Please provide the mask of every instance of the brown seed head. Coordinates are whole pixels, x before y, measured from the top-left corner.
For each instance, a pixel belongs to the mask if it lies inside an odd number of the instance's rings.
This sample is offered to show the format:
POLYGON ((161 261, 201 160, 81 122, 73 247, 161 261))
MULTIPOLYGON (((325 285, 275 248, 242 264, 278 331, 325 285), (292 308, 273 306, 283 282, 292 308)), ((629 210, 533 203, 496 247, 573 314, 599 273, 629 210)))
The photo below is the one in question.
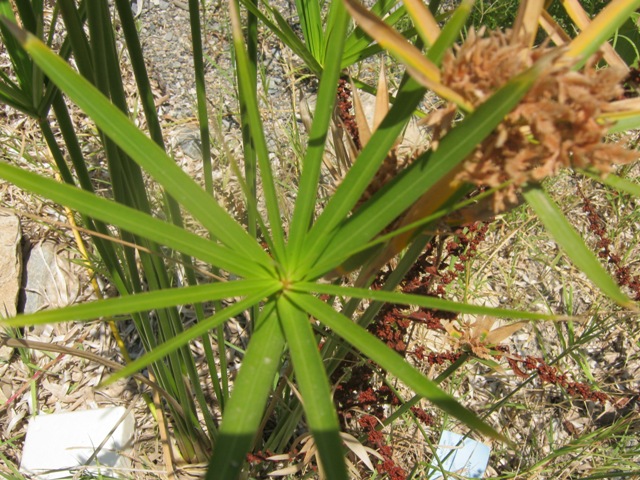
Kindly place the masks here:
MULTIPOLYGON (((497 187, 509 180, 514 181, 509 187, 495 195, 493 207, 496 212, 506 209, 509 204, 517 202, 516 193, 518 187, 527 182, 536 182, 556 173, 563 167, 594 167, 606 175, 613 164, 627 163, 637 158, 637 153, 629 151, 614 143, 605 143, 604 139, 608 125, 597 119, 603 112, 611 111, 611 102, 620 98, 623 93, 624 70, 611 68, 595 69, 595 58, 581 70, 574 72, 566 62, 553 64, 540 75, 531 90, 490 136, 481 143, 465 162, 456 180, 484 186, 497 187)), ((466 41, 443 60, 442 81, 475 106, 479 105, 509 80, 531 66, 542 56, 553 50, 545 45, 532 49, 514 39, 509 32, 493 31, 486 35, 482 31, 471 31, 466 41)), ((434 125, 439 120, 452 118, 440 111, 428 123, 435 127, 434 136, 449 129, 447 125, 434 125)), ((450 104, 445 111, 454 111, 455 107, 450 104)))

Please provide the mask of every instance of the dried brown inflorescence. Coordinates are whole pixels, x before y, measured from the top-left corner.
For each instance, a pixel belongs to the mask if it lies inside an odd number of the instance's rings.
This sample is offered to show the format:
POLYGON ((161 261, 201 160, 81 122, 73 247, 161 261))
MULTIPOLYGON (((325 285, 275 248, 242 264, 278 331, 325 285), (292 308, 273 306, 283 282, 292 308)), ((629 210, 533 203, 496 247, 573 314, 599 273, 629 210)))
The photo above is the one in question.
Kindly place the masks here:
MULTIPOLYGON (((493 207, 498 213, 517 201, 517 188, 527 182, 536 182, 556 173, 563 167, 594 167, 604 174, 609 172, 612 164, 627 163, 637 158, 636 152, 632 152, 615 143, 605 143, 604 138, 609 125, 599 120, 600 115, 613 109, 611 102, 620 98, 624 92, 622 84, 627 73, 620 69, 611 68, 597 69, 593 58, 583 69, 574 72, 567 60, 558 60, 544 71, 520 103, 504 120, 492 134, 481 143, 464 163, 457 177, 458 181, 494 187, 513 181, 508 187, 495 195, 493 207)), ((554 49, 544 45, 534 49, 514 39, 510 31, 476 32, 472 30, 466 41, 445 57, 442 68, 442 82, 474 106, 478 106, 513 77, 525 71, 544 55, 548 55, 554 49)), ((435 142, 449 129, 456 106, 450 105, 431 116, 426 123, 434 128, 435 142)))

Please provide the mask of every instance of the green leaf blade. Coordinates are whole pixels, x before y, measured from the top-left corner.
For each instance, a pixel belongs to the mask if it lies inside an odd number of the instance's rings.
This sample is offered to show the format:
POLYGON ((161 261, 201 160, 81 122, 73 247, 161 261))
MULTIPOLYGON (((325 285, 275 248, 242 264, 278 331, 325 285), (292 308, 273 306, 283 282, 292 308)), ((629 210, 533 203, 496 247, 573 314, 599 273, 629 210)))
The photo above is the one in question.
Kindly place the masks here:
POLYGON ((298 292, 335 295, 347 298, 361 298, 380 302, 395 303, 410 306, 410 305, 439 310, 476 315, 485 315, 503 318, 515 318, 527 320, 556 320, 561 318, 557 315, 518 310, 513 310, 475 305, 426 296, 379 290, 345 287, 336 285, 307 282, 298 282, 291 288, 298 292))
POLYGON ((240 314, 274 293, 279 289, 276 287, 265 289, 263 288, 252 292, 248 292, 245 298, 227 307, 208 318, 198 323, 194 326, 180 333, 164 343, 158 345, 151 351, 130 363, 114 375, 108 379, 106 383, 112 383, 117 380, 128 376, 142 369, 172 353, 189 342, 205 334, 230 318, 240 314))
POLYGON ((468 426, 490 437, 504 441, 504 437, 483 421, 476 415, 464 407, 453 397, 442 390, 432 381, 428 379, 380 340, 344 316, 335 311, 328 305, 312 296, 289 293, 290 297, 295 303, 318 319, 351 344, 390 373, 397 377, 418 394, 424 397, 438 407, 461 421, 468 426))
POLYGON ((348 476, 342 452, 338 420, 332 398, 329 382, 309 320, 305 312, 294 305, 282 295, 277 304, 279 318, 289 347, 297 383, 299 387, 308 424, 318 448, 323 468, 328 478, 347 480, 348 476))
POLYGON ((259 427, 275 375, 280 367, 280 357, 285 345, 285 340, 275 310, 275 302, 271 301, 263 309, 244 357, 242 365, 234 383, 234 389, 225 409, 225 413, 217 439, 216 446, 207 471, 206 480, 231 479, 239 478, 241 470, 259 427))
POLYGON ((21 315, 12 318, 0 320, 0 324, 12 328, 69 321, 86 321, 138 312, 224 299, 259 292, 270 291, 277 287, 272 280, 239 280, 238 281, 217 283, 187 287, 158 290, 133 295, 101 300, 50 310, 44 310, 31 314, 21 315))
POLYGON ((583 238, 574 230, 557 206, 540 186, 531 186, 523 190, 524 198, 536 213, 545 227, 562 248, 575 265, 604 293, 621 306, 632 309, 637 310, 637 305, 626 295, 622 291, 584 242, 583 238))
POLYGON ((264 274, 265 270, 253 261, 231 250, 176 226, 154 218, 145 213, 74 187, 54 181, 5 163, 0 162, 0 177, 5 179, 26 190, 40 195, 99 220, 112 224, 130 232, 158 242, 234 273, 249 277, 264 274))
POLYGON ((85 79, 72 70, 64 60, 52 52, 34 36, 20 30, 13 26, 13 30, 25 49, 38 65, 60 89, 66 93, 81 109, 91 117, 101 130, 116 142, 120 148, 153 176, 177 201, 183 205, 216 237, 231 248, 239 251, 266 265, 270 263, 268 255, 217 202, 193 181, 160 147, 137 128, 128 118, 85 79))

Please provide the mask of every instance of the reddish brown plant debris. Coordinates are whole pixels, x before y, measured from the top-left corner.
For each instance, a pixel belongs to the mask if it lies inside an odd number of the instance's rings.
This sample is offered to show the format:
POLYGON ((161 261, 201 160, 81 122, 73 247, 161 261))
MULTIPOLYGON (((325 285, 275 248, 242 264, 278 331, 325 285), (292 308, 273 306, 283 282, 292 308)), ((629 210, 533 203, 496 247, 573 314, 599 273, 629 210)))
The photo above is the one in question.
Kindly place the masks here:
MULTIPOLYGON (((381 472, 385 472, 392 478, 403 478, 404 472, 391 461, 392 448, 384 443, 382 434, 374 430, 385 418, 385 405, 400 405, 399 399, 387 385, 381 383, 382 376, 375 374, 372 363, 355 363, 358 359, 350 358, 343 363, 343 367, 334 373, 334 381, 342 380, 337 386, 334 397, 341 421, 345 424, 356 416, 355 411, 365 411, 365 415, 357 419, 367 436, 369 445, 378 450, 385 460, 376 467, 381 472)), ((484 239, 488 228, 487 224, 478 223, 456 228, 448 236, 441 236, 431 242, 401 283, 400 288, 405 293, 433 296, 443 298, 446 293, 446 285, 456 279, 459 270, 463 270, 476 254, 478 246, 484 239), (452 270, 448 267, 452 264, 462 266, 452 270)), ((456 313, 425 309, 407 313, 405 306, 389 304, 383 307, 369 328, 371 332, 403 356, 409 353, 415 358, 431 365, 441 365, 447 362, 455 362, 462 352, 427 352, 426 347, 418 345, 411 352, 407 352, 409 330, 414 323, 423 324, 432 329, 443 330, 441 320, 450 320, 456 318, 456 313)), ((430 414, 417 406, 411 410, 424 425, 431 425, 434 420, 430 414)), ((385 283, 387 273, 381 273, 373 284, 379 288, 385 283)))
POLYGON ((561 374, 556 367, 546 364, 542 358, 535 357, 531 356, 523 357, 509 353, 508 347, 501 345, 498 349, 504 353, 509 365, 518 376, 525 378, 535 372, 542 383, 552 384, 560 387, 566 391, 568 395, 586 400, 590 400, 604 405, 607 402, 612 402, 611 397, 603 392, 595 391, 586 383, 570 381, 567 374, 561 374))
POLYGON ((355 117, 352 112, 351 91, 349 84, 345 79, 340 79, 337 90, 337 99, 336 110, 343 125, 348 134, 351 138, 355 147, 359 150, 362 148, 359 136, 359 133, 355 117))
POLYGON ((589 222, 589 231, 596 235, 598 239, 597 245, 599 257, 605 260, 612 266, 617 283, 622 287, 627 287, 632 293, 633 299, 640 302, 640 276, 631 274, 631 270, 629 266, 623 264, 622 256, 612 250, 613 242, 608 236, 606 229, 606 223, 596 208, 591 201, 577 185, 577 190, 582 200, 583 204, 582 210, 587 214, 587 218, 589 222))
POLYGON ((406 472, 401 468, 396 465, 392 458, 392 450, 386 443, 384 439, 384 434, 375 428, 379 425, 379 421, 374 417, 370 415, 365 415, 359 419, 359 423, 367 435, 368 441, 380 454, 385 460, 376 466, 377 471, 381 474, 387 473, 390 479, 397 480, 406 480, 406 472))

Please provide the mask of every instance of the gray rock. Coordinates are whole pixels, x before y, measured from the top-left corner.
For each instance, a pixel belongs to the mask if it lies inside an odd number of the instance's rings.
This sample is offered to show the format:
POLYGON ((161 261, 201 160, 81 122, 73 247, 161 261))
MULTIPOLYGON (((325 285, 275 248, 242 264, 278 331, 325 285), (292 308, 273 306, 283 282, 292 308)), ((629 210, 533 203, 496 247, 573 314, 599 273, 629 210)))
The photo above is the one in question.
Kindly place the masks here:
POLYGON ((20 287, 21 277, 21 261, 20 248, 21 232, 20 223, 18 217, 14 215, 7 215, 0 213, 0 316, 5 318, 15 316, 17 309, 17 301, 20 287))
MULTIPOLYGON (((17 302, 21 283, 22 261, 20 249, 21 233, 20 223, 17 216, 0 213, 0 318, 7 318, 15 316, 17 312, 17 302)), ((0 361, 8 361, 12 355, 13 349, 3 346, 0 350, 0 361)))
POLYGON ((69 254, 52 242, 45 241, 37 244, 32 248, 26 261, 24 289, 25 295, 24 313, 32 313, 47 308, 57 308, 74 304, 80 292, 80 279, 77 271, 79 267, 71 262, 69 254))

